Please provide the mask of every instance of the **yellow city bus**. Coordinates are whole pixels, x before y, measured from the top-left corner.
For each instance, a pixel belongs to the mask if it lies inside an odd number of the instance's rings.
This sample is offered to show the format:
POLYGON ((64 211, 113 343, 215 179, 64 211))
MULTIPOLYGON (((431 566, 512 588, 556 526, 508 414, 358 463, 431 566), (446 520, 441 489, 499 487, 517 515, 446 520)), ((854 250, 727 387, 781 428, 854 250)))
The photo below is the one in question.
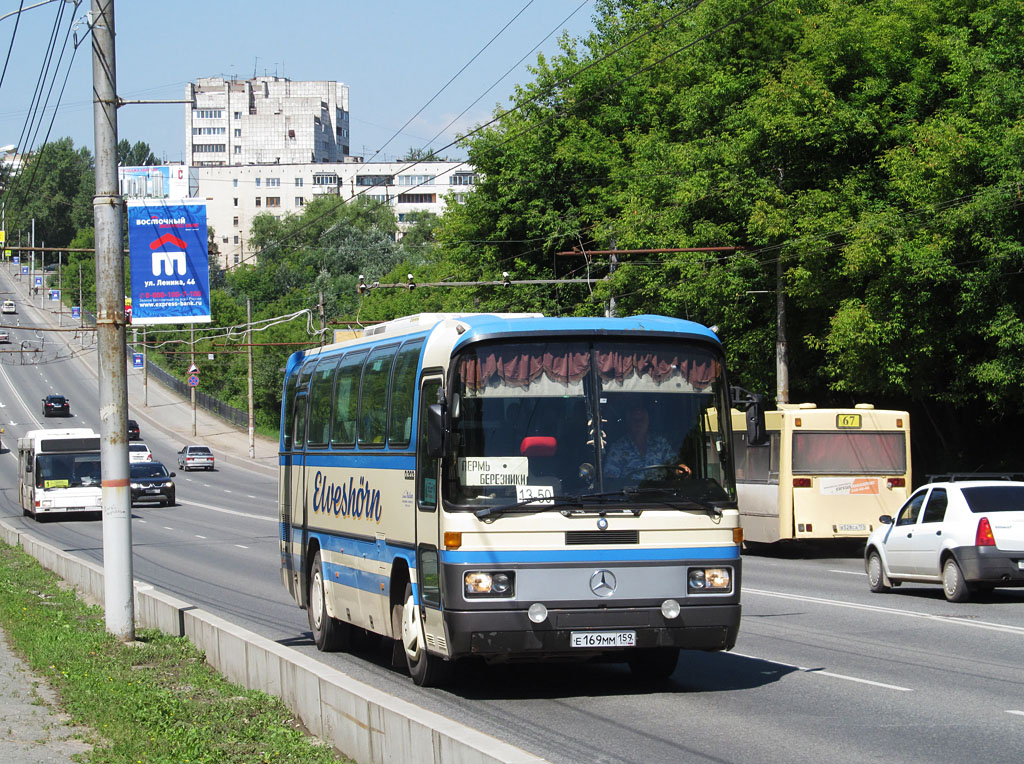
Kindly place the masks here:
POLYGON ((782 540, 865 540, 883 514, 894 515, 907 498, 911 490, 909 414, 905 411, 875 409, 871 404, 859 404, 851 408, 817 408, 814 403, 782 404, 778 410, 765 412, 766 439, 763 444, 748 444, 744 412, 732 410, 738 501, 745 541, 768 544, 782 540))

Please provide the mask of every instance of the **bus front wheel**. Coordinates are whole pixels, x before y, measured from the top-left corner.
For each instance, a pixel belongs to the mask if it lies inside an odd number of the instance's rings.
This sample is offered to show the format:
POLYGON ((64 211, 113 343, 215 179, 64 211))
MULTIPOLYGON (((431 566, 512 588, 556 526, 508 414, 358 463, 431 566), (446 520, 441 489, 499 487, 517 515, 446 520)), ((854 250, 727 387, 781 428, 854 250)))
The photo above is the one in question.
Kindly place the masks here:
POLYGON ((426 687, 439 686, 450 680, 452 671, 452 663, 429 653, 426 647, 425 634, 419 609, 414 600, 411 583, 406 583, 401 616, 401 640, 410 674, 416 685, 426 687))
POLYGON ((680 649, 673 647, 653 647, 651 648, 635 648, 630 651, 627 658, 627 662, 633 675, 639 679, 647 681, 665 680, 673 674, 677 666, 680 649))
POLYGON ((309 624, 317 647, 320 651, 329 652, 349 649, 352 629, 350 624, 333 618, 328 614, 325 599, 325 590, 321 554, 319 549, 314 558, 310 574, 308 605, 309 624))

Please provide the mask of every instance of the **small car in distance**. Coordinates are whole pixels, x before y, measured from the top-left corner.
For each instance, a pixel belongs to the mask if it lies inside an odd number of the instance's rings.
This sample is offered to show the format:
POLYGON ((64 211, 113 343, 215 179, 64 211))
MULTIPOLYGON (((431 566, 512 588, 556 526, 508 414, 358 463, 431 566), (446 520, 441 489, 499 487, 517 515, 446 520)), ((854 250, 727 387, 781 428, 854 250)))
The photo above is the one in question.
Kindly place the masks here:
POLYGON ((42 413, 44 417, 57 416, 71 416, 69 399, 62 395, 56 394, 50 394, 42 399, 42 413))
POLYGON ((130 477, 131 499, 132 504, 143 501, 158 501, 167 506, 175 506, 175 486, 173 480, 176 472, 169 472, 163 463, 156 461, 138 462, 130 464, 130 477))
POLYGON ((149 448, 145 443, 139 442, 131 442, 128 444, 129 454, 129 464, 144 462, 153 462, 152 454, 149 448))
POLYGON ((140 440, 141 438, 139 426, 136 420, 132 419, 128 419, 126 428, 128 441, 140 440))
POLYGON ((17 310, 15 302, 12 300, 4 300, 0 306, 0 313, 7 314, 16 314, 17 310))
POLYGON ((0 343, 6 344, 10 344, 10 336, 8 331, 4 330, 0 330, 0 343))
POLYGON ((214 455, 208 447, 199 445, 186 445, 178 452, 177 457, 178 467, 184 471, 188 471, 200 468, 210 470, 214 469, 215 460, 214 455))
POLYGON ((865 546, 865 567, 871 592, 884 592, 903 583, 941 584, 947 601, 966 602, 975 591, 989 591, 996 587, 1024 587, 1024 481, 995 479, 992 475, 976 475, 978 479, 956 476, 949 480, 924 485, 913 493, 894 518, 884 514, 880 519, 882 524, 871 533, 865 546))

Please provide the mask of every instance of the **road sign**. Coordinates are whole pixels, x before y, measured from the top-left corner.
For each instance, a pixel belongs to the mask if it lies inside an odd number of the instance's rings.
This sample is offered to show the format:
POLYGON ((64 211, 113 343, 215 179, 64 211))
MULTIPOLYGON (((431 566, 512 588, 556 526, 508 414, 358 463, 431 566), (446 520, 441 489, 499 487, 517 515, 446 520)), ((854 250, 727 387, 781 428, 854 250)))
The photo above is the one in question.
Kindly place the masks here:
POLYGON ((189 375, 193 375, 193 374, 197 375, 199 374, 199 370, 197 366, 193 363, 189 366, 188 373, 189 375))
POLYGON ((199 378, 197 374, 190 374, 188 381, 188 385, 194 388, 198 386, 199 382, 199 378))
POLYGON ((60 289, 50 289, 49 292, 49 300, 59 302, 61 298, 60 289))
POLYGON ((71 306, 71 315, 73 319, 79 319, 81 315, 80 312, 80 306, 71 306))
POLYGON ((141 353, 133 353, 133 368, 139 369, 144 367, 144 355, 141 353))
POLYGON ((20 263, 20 255, 13 255, 12 260, 13 264, 15 265, 19 265, 20 263))
POLYGON ((26 264, 22 264, 21 267, 21 274, 26 275, 30 274, 29 273, 29 266, 26 264))
POLYGON ((38 275, 34 277, 34 286, 39 287, 43 286, 43 277, 39 275, 38 275))

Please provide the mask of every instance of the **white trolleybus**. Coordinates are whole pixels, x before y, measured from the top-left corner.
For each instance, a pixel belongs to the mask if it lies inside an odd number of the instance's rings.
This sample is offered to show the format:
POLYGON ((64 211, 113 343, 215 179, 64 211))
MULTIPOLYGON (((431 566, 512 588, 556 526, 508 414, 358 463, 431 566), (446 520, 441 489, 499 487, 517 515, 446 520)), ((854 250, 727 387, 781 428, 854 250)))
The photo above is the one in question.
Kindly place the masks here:
POLYGON ((395 664, 405 663, 417 685, 444 682, 454 662, 467 655, 497 661, 601 658, 627 662, 636 674, 650 678, 674 672, 680 648, 714 651, 733 648, 740 623, 740 530, 732 466, 728 391, 721 344, 713 332, 692 322, 656 316, 625 318, 548 318, 538 314, 421 314, 366 329, 363 336, 292 355, 286 367, 281 418, 280 467, 280 528, 282 580, 301 608, 306 608, 316 644, 322 650, 344 649, 369 633, 395 639, 395 664))
POLYGON ((737 489, 744 537, 747 542, 768 543, 789 540, 866 540, 881 515, 897 512, 911 492, 909 415, 906 411, 880 410, 867 403, 848 408, 817 408, 814 403, 782 404, 778 410, 765 412, 766 437, 763 443, 749 443, 745 432, 735 429, 745 420, 745 413, 733 410, 737 489))
POLYGON ((18 439, 19 496, 23 513, 39 520, 44 516, 63 515, 70 513, 94 513, 102 511, 100 436, 92 430, 83 428, 31 430, 18 439))

